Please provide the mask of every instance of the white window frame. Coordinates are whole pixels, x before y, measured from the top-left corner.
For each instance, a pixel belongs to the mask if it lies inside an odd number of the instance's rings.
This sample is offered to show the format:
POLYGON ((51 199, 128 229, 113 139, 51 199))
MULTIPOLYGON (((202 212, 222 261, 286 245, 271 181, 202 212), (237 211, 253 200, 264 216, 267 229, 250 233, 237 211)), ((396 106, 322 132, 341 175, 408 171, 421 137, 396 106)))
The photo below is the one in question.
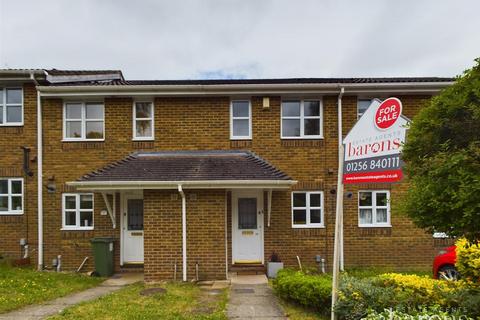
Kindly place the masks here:
POLYGON ((63 141, 105 141, 105 107, 104 102, 96 101, 66 101, 63 105, 63 141), (86 122, 99 122, 102 121, 103 138, 86 138, 86 122), (102 105, 103 117, 102 119, 86 119, 86 105, 93 104, 102 105), (81 121, 81 137, 76 138, 72 137, 67 137, 67 126, 66 124, 70 121, 81 121), (77 119, 66 119, 67 113, 67 104, 81 104, 81 118, 77 119))
POLYGON ((281 103, 280 118, 280 131, 281 139, 323 139, 323 98, 313 99, 297 99, 291 98, 293 99, 283 99, 281 103), (286 120, 290 119, 294 120, 295 119, 300 119, 300 136, 283 136, 283 122, 284 118, 286 120), (300 116, 283 116, 283 102, 296 101, 300 102, 300 116), (320 122, 319 129, 319 135, 304 135, 304 125, 305 119, 317 119, 318 117, 320 122), (319 101, 319 116, 304 116, 304 103, 309 101, 319 101))
POLYGON ((0 178, 0 180, 7 180, 7 193, 5 194, 0 194, 0 196, 8 197, 8 210, 6 211, 0 211, 0 215, 22 215, 24 212, 24 179, 22 178, 0 178), (14 197, 15 196, 21 196, 22 202, 22 209, 20 210, 12 210, 12 197, 14 197), (17 193, 15 194, 12 193, 12 181, 20 181, 22 185, 20 194, 17 193))
POLYGON ((391 223, 390 194, 390 190, 358 190, 358 200, 357 204, 358 208, 358 227, 391 227, 391 223), (364 224, 360 222, 360 209, 372 209, 372 224, 364 224), (368 192, 372 193, 372 206, 360 206, 360 192, 368 192), (387 223, 380 223, 376 222, 376 213, 377 209, 387 209, 387 223), (376 201, 376 193, 387 193, 387 206, 377 206, 376 201))
POLYGON ((133 104, 133 132, 132 136, 133 136, 132 140, 137 141, 153 141, 155 136, 154 119, 154 102, 149 100, 140 100, 138 101, 134 101, 133 104), (137 129, 136 125, 137 121, 150 121, 151 123, 152 135, 151 137, 138 137, 136 136, 137 132, 136 129, 137 129), (149 103, 151 106, 151 117, 149 118, 137 118, 136 115, 136 104, 138 103, 149 103))
POLYGON ((252 108, 251 101, 246 99, 234 99, 236 100, 231 100, 230 105, 230 139, 233 140, 251 140, 252 138, 252 108), (249 124, 249 134, 246 136, 235 136, 233 130, 233 124, 234 120, 248 120, 249 124), (248 104, 248 111, 249 115, 246 117, 237 117, 239 116, 234 117, 233 114, 233 104, 236 102, 247 102, 248 104))
POLYGON ((94 215, 95 217, 94 210, 95 206, 94 205, 94 201, 95 201, 93 193, 62 193, 62 230, 78 230, 82 231, 87 230, 94 230, 94 215), (80 212, 89 212, 92 211, 92 226, 84 227, 86 226, 80 226, 80 212), (80 196, 89 194, 92 198, 92 209, 80 209, 80 196), (75 212, 76 216, 76 226, 67 225, 65 224, 66 220, 66 211, 71 212, 75 212), (66 209, 65 202, 66 196, 71 196, 75 197, 75 203, 76 201, 75 209, 66 209))
POLYGON ((324 228, 325 224, 324 223, 324 191, 292 191, 291 194, 291 220, 292 228, 324 228), (294 224, 294 210, 306 210, 306 216, 307 224, 294 224), (294 194, 306 194, 306 207, 294 207, 294 194), (310 223, 310 209, 320 209, 321 223, 310 223), (320 202, 321 207, 310 207, 310 194, 320 194, 321 200, 321 204, 320 202))
POLYGON ((0 95, 2 95, 3 101, 4 102, 0 102, 0 107, 2 107, 2 113, 3 121, 0 125, 1 126, 23 126, 24 124, 24 99, 23 94, 24 96, 23 88, 21 87, 0 87, 0 95), (7 122, 7 108, 10 106, 20 106, 21 108, 21 121, 19 122, 7 122), (9 104, 7 102, 7 90, 13 90, 21 90, 21 103, 9 104))

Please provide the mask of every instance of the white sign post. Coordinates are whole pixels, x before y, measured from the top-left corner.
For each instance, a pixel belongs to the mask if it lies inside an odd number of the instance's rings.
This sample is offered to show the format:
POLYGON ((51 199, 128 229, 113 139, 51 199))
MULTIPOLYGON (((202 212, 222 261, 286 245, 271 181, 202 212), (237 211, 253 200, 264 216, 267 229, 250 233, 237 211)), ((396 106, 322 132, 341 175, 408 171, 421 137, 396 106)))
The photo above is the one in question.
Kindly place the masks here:
MULTIPOLYGON (((405 141, 407 126, 409 120, 401 115, 402 109, 402 102, 396 98, 388 98, 382 102, 375 98, 369 107, 343 140, 343 143, 339 143, 339 160, 337 190, 336 217, 334 243, 331 320, 336 319, 334 308, 338 298, 340 256, 341 258, 340 247, 343 251, 343 202, 344 184, 377 183, 392 183, 400 181, 403 176, 402 172, 403 162, 399 159, 402 146, 405 141)), ((341 139, 341 104, 339 100, 339 142, 341 139)))

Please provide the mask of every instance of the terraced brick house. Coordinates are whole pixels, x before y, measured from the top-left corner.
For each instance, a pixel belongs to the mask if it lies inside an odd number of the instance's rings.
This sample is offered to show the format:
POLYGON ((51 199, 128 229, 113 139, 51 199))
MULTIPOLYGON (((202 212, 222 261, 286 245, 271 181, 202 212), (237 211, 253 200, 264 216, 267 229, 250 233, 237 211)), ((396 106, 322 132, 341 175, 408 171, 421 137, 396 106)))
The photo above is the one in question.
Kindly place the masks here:
MULTIPOLYGON (((318 255, 325 260, 329 269, 332 263, 338 157, 338 107, 342 107, 341 125, 345 136, 373 98, 398 97, 403 102, 404 114, 411 119, 427 100, 453 82, 452 78, 314 78, 292 79, 136 81, 125 80, 120 71, 70 71, 54 70, 0 70, 0 255, 16 258, 26 254, 41 268, 51 268, 54 259, 61 255, 62 269, 75 270, 88 257, 84 270, 93 269, 90 238, 106 236, 115 238, 115 267, 117 271, 129 268, 143 268, 147 282, 165 279, 225 279, 228 274, 248 267, 261 270, 273 252, 277 253, 287 267, 297 265, 297 255, 303 264, 317 266, 318 255)), ((417 228, 396 207, 399 197, 408 187, 407 181, 397 184, 369 184, 345 187, 344 235, 343 254, 345 266, 389 266, 395 268, 429 267, 434 255, 445 242, 417 228)))

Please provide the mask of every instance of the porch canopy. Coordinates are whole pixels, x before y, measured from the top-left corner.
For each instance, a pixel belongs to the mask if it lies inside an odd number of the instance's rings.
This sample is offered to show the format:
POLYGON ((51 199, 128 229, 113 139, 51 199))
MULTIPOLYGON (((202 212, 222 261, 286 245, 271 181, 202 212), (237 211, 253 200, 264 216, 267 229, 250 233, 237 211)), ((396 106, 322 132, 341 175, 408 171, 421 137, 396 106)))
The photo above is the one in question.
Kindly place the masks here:
POLYGON ((89 173, 78 179, 67 184, 74 187, 80 191, 105 191, 141 189, 178 189, 179 185, 183 189, 233 189, 237 188, 276 189, 288 189, 297 182, 254 153, 247 151, 225 150, 217 150, 213 151, 179 151, 157 152, 140 152, 134 153, 121 160, 110 164, 99 170, 89 173))

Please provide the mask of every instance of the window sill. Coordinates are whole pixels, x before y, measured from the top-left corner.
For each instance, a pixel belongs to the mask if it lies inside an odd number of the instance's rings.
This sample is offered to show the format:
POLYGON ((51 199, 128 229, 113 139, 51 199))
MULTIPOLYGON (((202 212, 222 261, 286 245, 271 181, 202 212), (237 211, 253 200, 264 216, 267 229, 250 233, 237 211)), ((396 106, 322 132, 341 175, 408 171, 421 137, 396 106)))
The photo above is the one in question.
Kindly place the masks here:
POLYGON ((323 225, 292 225, 292 228, 295 229, 321 229, 326 227, 323 225))
POLYGON ((390 224, 384 224, 380 225, 358 225, 359 228, 390 228, 393 226, 390 224))
POLYGON ((302 137, 281 137, 282 140, 322 140, 325 138, 322 136, 313 136, 311 137, 306 136, 302 137))
POLYGON ((88 227, 80 228, 66 228, 64 227, 59 230, 64 231, 90 231, 94 230, 94 227, 90 227, 86 228, 88 227))
POLYGON ((252 137, 230 137, 230 140, 236 141, 241 140, 252 140, 252 137))
POLYGON ((153 137, 151 138, 132 138, 132 141, 138 142, 147 141, 153 141, 156 139, 153 137))
POLYGON ((24 214, 23 210, 22 212, 10 212, 6 211, 8 212, 0 212, 0 216, 4 216, 2 215, 9 216, 17 216, 22 215, 24 214))
POLYGON ((106 140, 104 139, 63 139, 60 141, 65 142, 103 142, 106 140))
POLYGON ((20 127, 24 126, 24 123, 9 123, 7 124, 0 124, 0 128, 3 127, 20 127))

